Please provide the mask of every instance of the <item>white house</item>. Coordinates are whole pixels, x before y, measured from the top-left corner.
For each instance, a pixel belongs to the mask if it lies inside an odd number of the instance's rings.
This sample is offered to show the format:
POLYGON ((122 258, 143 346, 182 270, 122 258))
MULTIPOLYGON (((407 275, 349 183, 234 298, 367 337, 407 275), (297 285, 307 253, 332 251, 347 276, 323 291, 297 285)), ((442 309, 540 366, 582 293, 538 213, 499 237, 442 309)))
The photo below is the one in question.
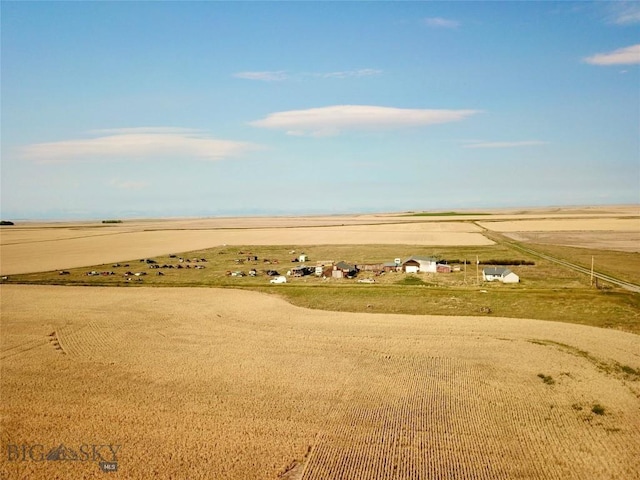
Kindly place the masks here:
POLYGON ((519 283, 519 276, 507 268, 501 267, 490 267, 483 269, 483 281, 492 281, 496 280, 505 283, 519 283))
POLYGON ((402 270, 406 273, 436 273, 437 269, 437 260, 433 257, 429 257, 411 256, 402 263, 402 270))

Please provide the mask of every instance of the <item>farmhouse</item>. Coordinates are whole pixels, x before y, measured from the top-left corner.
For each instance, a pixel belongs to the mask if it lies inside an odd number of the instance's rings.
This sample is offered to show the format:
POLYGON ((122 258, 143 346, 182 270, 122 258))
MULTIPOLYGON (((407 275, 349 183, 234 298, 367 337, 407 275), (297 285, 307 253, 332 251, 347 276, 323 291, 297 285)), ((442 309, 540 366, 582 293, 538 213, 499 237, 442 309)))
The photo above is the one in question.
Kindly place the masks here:
POLYGON ((343 261, 337 262, 337 264, 333 266, 332 277, 335 278, 352 277, 356 275, 357 273, 356 267, 347 263, 343 261))
POLYGON ((483 269, 483 281, 492 281, 496 280, 505 283, 519 283, 519 276, 507 268, 501 267, 490 267, 483 269))
POLYGON ((411 256, 402 263, 402 271, 406 273, 436 273, 437 269, 437 260, 433 257, 429 257, 411 256))

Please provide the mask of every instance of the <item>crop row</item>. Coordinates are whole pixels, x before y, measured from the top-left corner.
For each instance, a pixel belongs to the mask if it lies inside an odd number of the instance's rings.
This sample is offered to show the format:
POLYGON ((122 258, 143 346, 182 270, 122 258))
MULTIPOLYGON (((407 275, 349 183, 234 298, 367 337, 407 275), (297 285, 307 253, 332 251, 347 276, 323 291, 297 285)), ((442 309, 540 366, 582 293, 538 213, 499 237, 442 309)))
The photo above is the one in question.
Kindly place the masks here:
MULTIPOLYGON (((397 358, 380 360, 380 364, 350 383, 353 387, 333 410, 310 455, 302 478, 306 480, 335 479, 400 479, 413 480, 430 478, 459 479, 465 478, 486 479, 522 477, 547 478, 582 478, 595 470, 601 478, 615 478, 625 471, 624 463, 604 461, 608 456, 625 450, 625 435, 613 436, 601 428, 594 428, 576 415, 568 405, 571 395, 533 380, 510 387, 497 376, 500 371, 481 364, 469 364, 450 358, 397 358)), ((635 452, 640 448, 636 437, 635 452)))

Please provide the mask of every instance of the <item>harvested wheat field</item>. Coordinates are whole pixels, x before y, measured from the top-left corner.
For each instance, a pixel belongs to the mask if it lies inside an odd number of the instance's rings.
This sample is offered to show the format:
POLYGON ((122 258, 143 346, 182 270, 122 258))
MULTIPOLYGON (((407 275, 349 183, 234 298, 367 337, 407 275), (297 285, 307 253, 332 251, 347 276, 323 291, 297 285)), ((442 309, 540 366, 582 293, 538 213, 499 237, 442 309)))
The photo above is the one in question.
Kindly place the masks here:
POLYGON ((590 232, 580 231, 558 232, 516 232, 504 234, 505 236, 521 242, 549 245, 560 245, 584 248, 598 249, 640 253, 640 228, 636 231, 608 231, 590 232))
POLYGON ((0 274, 9 275, 80 267, 208 248, 223 245, 326 245, 389 244, 427 246, 488 246, 494 243, 482 234, 482 228, 502 232, 579 231, 639 232, 638 206, 619 206, 515 210, 511 209, 489 210, 479 213, 447 212, 433 216, 413 216, 409 214, 382 214, 282 217, 210 218, 139 220, 127 220, 122 223, 106 224, 86 221, 72 222, 26 222, 13 226, 0 228, 0 274))
POLYGON ((483 236, 479 227, 469 223, 440 222, 364 225, 346 225, 314 227, 267 228, 173 229, 170 222, 161 229, 146 229, 145 221, 133 226, 123 224, 105 227, 99 226, 35 227, 2 229, 0 274, 5 275, 62 269, 141 258, 177 252, 202 249, 222 245, 249 245, 390 244, 472 246, 493 245, 492 241, 483 236))
POLYGON ((326 312, 296 308, 277 298, 259 293, 217 289, 1 286, 1 349, 2 479, 105 478, 98 461, 117 461, 117 469, 108 478, 315 479, 481 479, 512 478, 561 479, 634 479, 640 471, 640 343, 634 334, 563 323, 513 319, 384 315, 326 312))
POLYGON ((569 231, 586 231, 593 232, 604 231, 627 232, 636 232, 640 231, 640 218, 563 218, 541 219, 524 219, 505 221, 488 221, 478 222, 478 224, 490 230, 501 232, 546 232, 569 231))

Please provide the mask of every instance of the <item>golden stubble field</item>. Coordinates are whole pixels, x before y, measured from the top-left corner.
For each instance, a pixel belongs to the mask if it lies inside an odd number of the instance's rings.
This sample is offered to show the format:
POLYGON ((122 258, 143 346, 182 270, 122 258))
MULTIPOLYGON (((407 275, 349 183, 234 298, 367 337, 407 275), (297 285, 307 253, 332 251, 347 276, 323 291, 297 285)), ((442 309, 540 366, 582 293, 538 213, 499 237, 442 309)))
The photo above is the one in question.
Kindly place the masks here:
POLYGON ((10 227, 1 229, 1 252, 0 273, 6 275, 70 268, 142 258, 171 253, 189 251, 224 245, 250 245, 389 244, 478 246, 494 244, 481 234, 481 228, 471 223, 455 222, 410 222, 395 224, 350 225, 347 219, 339 219, 345 225, 323 226, 306 225, 301 220, 302 226, 259 227, 251 228, 204 228, 200 225, 182 228, 182 221, 166 221, 163 226, 142 222, 111 225, 83 224, 53 226, 45 224, 28 227, 10 227))
MULTIPOLYGON (((528 478, 551 479, 634 479, 640 471, 640 381, 631 379, 621 367, 640 368, 638 335, 563 323, 510 319, 357 314, 315 311, 294 307, 275 297, 251 292, 212 289, 55 287, 3 285, 1 292, 0 386, 3 454, 0 477, 14 479, 105 478, 89 445, 111 445, 117 453, 118 470, 108 478, 317 479, 465 479, 528 478), (37 446, 34 456, 64 445, 63 461, 8 458, 20 445, 37 446)), ((105 448, 98 451, 111 460, 105 448)))
POLYGON ((639 210, 637 206, 607 206, 557 209, 503 210, 491 210, 482 215, 461 212, 448 216, 409 216, 397 214, 336 215, 332 216, 174 219, 158 220, 128 220, 118 224, 104 224, 97 222, 23 222, 13 226, 0 228, 0 275, 8 275, 73 268, 202 249, 224 245, 320 245, 397 244, 424 246, 480 246, 493 245, 492 241, 482 235, 482 228, 504 232, 556 231, 561 232, 581 230, 600 233, 598 247, 606 248, 606 239, 610 245, 620 241, 615 235, 627 234, 625 248, 636 243, 640 229, 639 210))
POLYGON ((498 231, 515 240, 529 243, 572 246, 576 247, 622 251, 627 252, 640 252, 640 207, 636 212, 638 216, 624 218, 566 218, 503 220, 478 222, 479 225, 490 230, 498 231))

